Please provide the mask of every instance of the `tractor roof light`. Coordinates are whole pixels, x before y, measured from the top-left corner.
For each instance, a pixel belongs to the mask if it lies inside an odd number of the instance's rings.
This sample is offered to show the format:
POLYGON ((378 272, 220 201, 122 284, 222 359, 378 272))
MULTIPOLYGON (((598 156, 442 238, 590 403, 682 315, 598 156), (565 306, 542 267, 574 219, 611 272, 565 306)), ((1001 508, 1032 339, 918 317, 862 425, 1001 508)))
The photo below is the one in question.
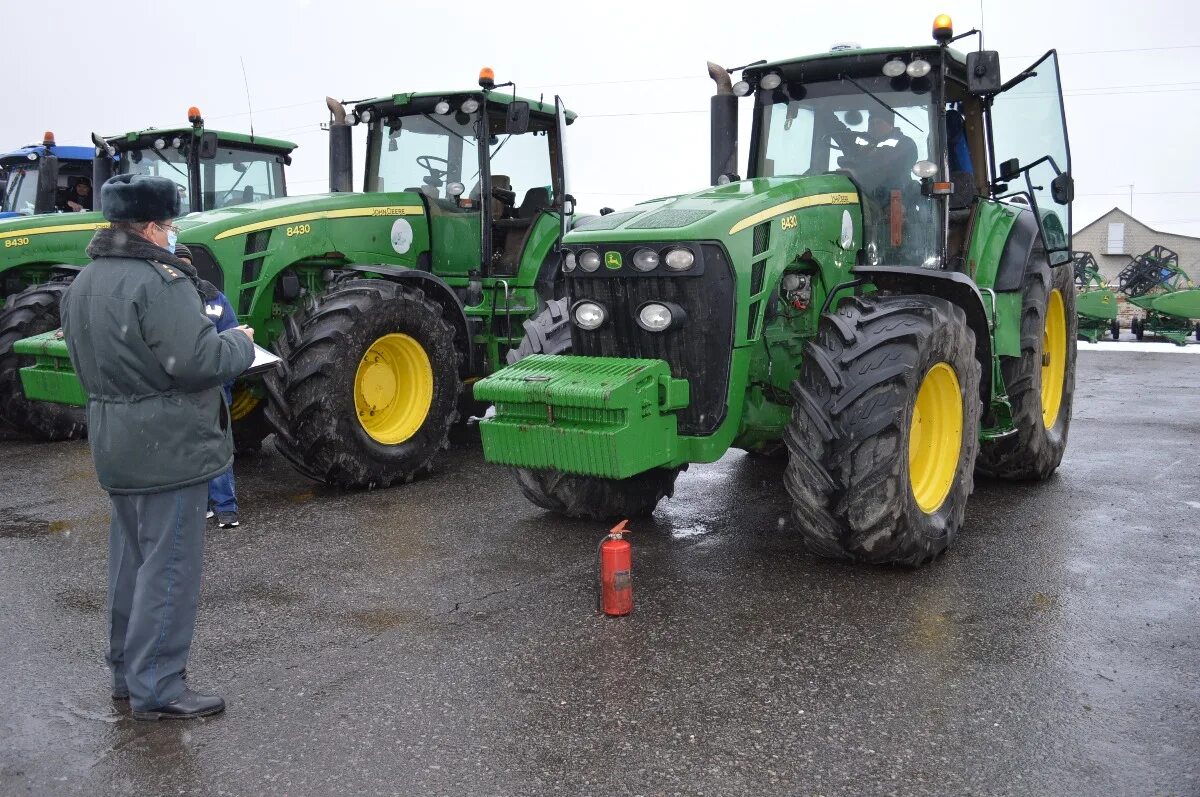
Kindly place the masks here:
POLYGON ((782 82, 782 78, 780 74, 776 72, 771 72, 762 76, 759 82, 760 89, 769 90, 773 90, 779 87, 782 82))
POLYGON ((468 98, 461 104, 460 109, 463 113, 471 114, 478 110, 479 106, 479 101, 473 98, 468 98))
POLYGON ((360 112, 359 115, 361 122, 365 123, 369 123, 373 117, 372 109, 368 108, 360 112))
POLYGON ((917 59, 909 63, 905 71, 911 78, 920 78, 926 76, 930 72, 932 68, 929 62, 923 59, 917 59))
POLYGON ((160 150, 164 149, 166 146, 166 140, 160 137, 154 140, 153 145, 155 149, 160 150))
POLYGON ((941 44, 947 44, 953 37, 953 25, 951 17, 946 14, 940 14, 934 20, 932 33, 934 40, 941 44))
POLYGON ((434 107, 434 112, 439 115, 446 115, 450 113, 451 107, 448 101, 440 100, 434 107))
POLYGON ((733 85, 732 89, 734 94, 740 97, 748 95, 751 91, 751 86, 749 82, 745 80, 741 80, 733 85))
POLYGON ((494 70, 490 67, 484 67, 480 69, 478 81, 479 85, 487 91, 495 87, 495 77, 494 70))
POLYGON ((904 61, 898 58, 893 58, 885 63, 882 68, 883 75, 890 78, 894 78, 904 74, 907 66, 904 61))

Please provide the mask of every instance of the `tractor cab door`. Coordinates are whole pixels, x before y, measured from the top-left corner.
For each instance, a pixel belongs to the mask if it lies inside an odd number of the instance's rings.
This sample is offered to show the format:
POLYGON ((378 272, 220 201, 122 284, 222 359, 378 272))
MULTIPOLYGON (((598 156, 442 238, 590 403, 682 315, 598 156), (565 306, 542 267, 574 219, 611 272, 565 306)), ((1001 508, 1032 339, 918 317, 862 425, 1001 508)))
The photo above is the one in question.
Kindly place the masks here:
POLYGON ((1074 193, 1070 157, 1057 54, 1053 49, 1007 83, 995 98, 991 108, 994 163, 998 164, 997 180, 1008 184, 1008 191, 1024 194, 1036 216, 1051 265, 1069 262, 1072 230, 1071 205, 1074 193))
POLYGON ((484 212, 491 225, 491 246, 488 274, 498 277, 510 277, 518 274, 526 251, 539 246, 548 236, 552 241, 558 234, 557 216, 552 213, 559 199, 561 143, 555 118, 546 113, 530 113, 529 105, 521 100, 504 105, 498 104, 489 114, 488 165, 492 198, 485 205, 484 212))

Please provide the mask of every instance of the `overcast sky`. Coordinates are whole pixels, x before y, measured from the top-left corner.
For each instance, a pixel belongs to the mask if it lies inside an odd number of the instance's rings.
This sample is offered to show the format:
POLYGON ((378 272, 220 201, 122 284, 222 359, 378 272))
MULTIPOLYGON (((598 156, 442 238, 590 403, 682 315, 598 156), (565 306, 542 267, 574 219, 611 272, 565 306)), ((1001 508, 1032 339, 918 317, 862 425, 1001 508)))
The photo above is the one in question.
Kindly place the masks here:
MULTIPOLYGON (((828 3, 648 2, 391 2, 363 0, 212 0, 202 3, 126 0, 117 6, 66 2, 5 38, 6 112, 0 118, 0 150, 31 143, 49 128, 61 143, 86 143, 92 129, 105 134, 184 124, 186 107, 198 104, 212 128, 248 131, 250 119, 239 57, 246 63, 256 132, 299 143, 289 180, 291 193, 319 192, 327 187, 324 95, 350 99, 417 91, 473 87, 480 65, 493 66, 498 81, 515 80, 526 96, 560 94, 579 115, 568 144, 570 187, 583 211, 628 205, 653 196, 699 189, 708 182, 708 59, 730 66, 827 50, 835 42, 853 41, 867 47, 926 43, 935 14, 951 13, 958 33, 981 25, 980 2, 832 2, 828 3)), ((1200 14, 1190 2, 1157 1, 1112 5, 1074 0, 984 0, 982 25, 988 48, 999 50, 1006 79, 1051 47, 1060 51, 1077 191, 1076 229, 1113 206, 1129 210, 1131 183, 1134 215, 1158 229, 1200 236, 1200 148, 1196 142, 1200 81, 1186 81, 1200 53, 1194 34, 1200 14)), ((744 173, 747 137, 743 137, 740 168, 744 173)))

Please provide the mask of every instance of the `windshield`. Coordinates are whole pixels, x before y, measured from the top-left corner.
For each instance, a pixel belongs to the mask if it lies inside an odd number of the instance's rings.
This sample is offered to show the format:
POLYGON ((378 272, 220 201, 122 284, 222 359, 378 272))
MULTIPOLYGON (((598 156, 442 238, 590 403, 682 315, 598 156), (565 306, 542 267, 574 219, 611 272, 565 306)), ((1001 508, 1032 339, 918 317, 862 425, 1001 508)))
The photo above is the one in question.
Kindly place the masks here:
POLYGON ((478 137, 478 114, 456 113, 443 115, 417 114, 385 118, 379 122, 370 139, 365 190, 370 191, 408 191, 421 193, 448 208, 460 206, 471 207, 463 202, 470 197, 478 203, 480 180, 478 137))
POLYGON ((3 198, 0 202, 0 212, 18 213, 22 215, 32 215, 34 211, 37 191, 37 166, 35 162, 28 165, 14 165, 5 167, 7 182, 4 188, 3 198))
POLYGON ((222 146, 218 149, 214 158, 201 160, 201 175, 203 196, 202 207, 193 207, 189 194, 187 148, 191 140, 184 137, 180 147, 168 146, 161 149, 146 147, 123 152, 118 172, 164 177, 175 182, 181 197, 181 215, 196 210, 208 210, 264 200, 285 195, 283 156, 276 153, 222 146))
POLYGON ((775 93, 776 102, 759 102, 757 125, 758 145, 752 160, 753 176, 804 176, 837 173, 851 177, 860 189, 869 258, 872 244, 879 261, 909 265, 935 265, 938 254, 934 200, 922 195, 920 182, 912 173, 913 164, 928 159, 935 126, 929 80, 906 81, 898 90, 892 79, 880 76, 789 85, 775 93))

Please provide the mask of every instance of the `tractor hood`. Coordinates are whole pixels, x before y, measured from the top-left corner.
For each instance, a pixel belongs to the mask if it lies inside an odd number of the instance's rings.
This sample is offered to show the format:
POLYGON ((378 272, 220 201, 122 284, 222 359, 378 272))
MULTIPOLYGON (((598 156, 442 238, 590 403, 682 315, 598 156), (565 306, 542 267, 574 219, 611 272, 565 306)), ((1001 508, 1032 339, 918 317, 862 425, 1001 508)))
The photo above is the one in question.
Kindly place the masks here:
POLYGON ((833 205, 858 205, 858 191, 847 177, 840 175, 818 175, 805 177, 754 178, 710 188, 691 194, 652 200, 618 212, 587 220, 566 236, 565 243, 570 244, 651 240, 662 241, 708 239, 722 240, 770 219, 799 212, 806 208, 833 205))
POLYGON ((416 193, 331 193, 278 198, 249 204, 190 214, 178 220, 177 225, 180 229, 180 241, 184 243, 203 243, 208 240, 217 240, 281 226, 296 225, 323 219, 374 216, 397 216, 424 215, 424 206, 416 193))
POLYGON ((0 219, 0 238, 21 237, 51 233, 95 229, 108 225, 100 212, 86 212, 84 213, 52 213, 28 216, 17 216, 0 219))

